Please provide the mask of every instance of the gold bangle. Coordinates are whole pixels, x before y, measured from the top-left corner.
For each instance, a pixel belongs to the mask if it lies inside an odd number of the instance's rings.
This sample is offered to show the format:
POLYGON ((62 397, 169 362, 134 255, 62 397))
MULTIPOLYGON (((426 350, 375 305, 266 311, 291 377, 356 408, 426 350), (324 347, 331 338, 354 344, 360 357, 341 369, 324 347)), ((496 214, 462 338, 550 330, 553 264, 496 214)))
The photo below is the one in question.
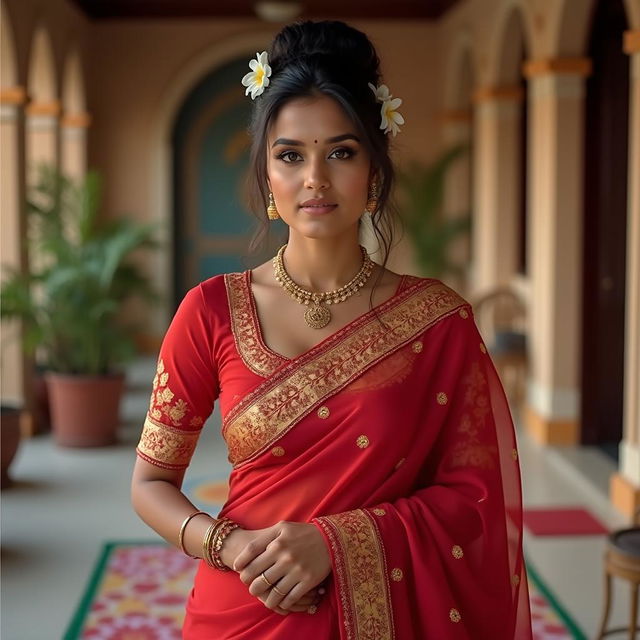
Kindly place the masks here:
POLYGON ((216 568, 211 553, 212 542, 216 531, 224 524, 224 520, 215 520, 206 531, 203 540, 203 558, 207 563, 211 568, 216 568))
POLYGON ((190 520, 196 516, 201 514, 208 515, 206 512, 201 511, 197 511, 186 517, 181 526, 178 537, 178 545, 181 551, 185 554, 194 559, 198 559, 198 556, 196 556, 189 554, 184 545, 184 535, 186 527, 190 520))
POLYGON ((222 571, 227 571, 231 569, 226 566, 222 560, 220 555, 223 543, 227 536, 235 529, 239 527, 238 523, 228 518, 223 518, 224 522, 223 526, 216 530, 212 540, 212 545, 213 549, 211 556, 214 563, 217 568, 222 571))

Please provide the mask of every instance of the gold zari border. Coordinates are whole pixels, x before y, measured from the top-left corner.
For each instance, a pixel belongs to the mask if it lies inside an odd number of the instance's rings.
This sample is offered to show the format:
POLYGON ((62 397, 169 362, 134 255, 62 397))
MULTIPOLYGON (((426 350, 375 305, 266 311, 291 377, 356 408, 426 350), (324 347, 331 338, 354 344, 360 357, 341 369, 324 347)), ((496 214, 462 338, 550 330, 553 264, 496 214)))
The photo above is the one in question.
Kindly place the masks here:
POLYGON ((282 365, 285 359, 263 349, 258 340, 254 325, 253 312, 251 304, 251 292, 246 282, 246 273, 230 273, 224 275, 232 326, 232 331, 237 349, 247 367, 256 374, 265 377, 271 375, 278 367, 282 365))
POLYGON ((154 420, 147 415, 139 443, 136 450, 139 456, 154 465, 171 470, 177 470, 186 469, 195 450, 201 429, 187 431, 168 426, 154 420))
POLYGON ((425 280, 425 284, 414 288, 397 304, 380 314, 388 329, 380 325, 374 316, 359 324, 355 322, 353 331, 338 332, 340 338, 317 351, 313 350, 278 371, 230 411, 223 426, 223 434, 227 442, 230 463, 237 466, 260 454, 327 398, 343 388, 377 362, 392 353, 439 320, 454 312, 466 302, 450 288, 438 281, 425 280))
POLYGON ((340 603, 343 613, 343 622, 346 633, 346 640, 392 640, 395 636, 391 601, 384 549, 381 537, 374 521, 365 510, 359 509, 344 513, 314 518, 313 521, 320 525, 327 536, 331 546, 340 603))

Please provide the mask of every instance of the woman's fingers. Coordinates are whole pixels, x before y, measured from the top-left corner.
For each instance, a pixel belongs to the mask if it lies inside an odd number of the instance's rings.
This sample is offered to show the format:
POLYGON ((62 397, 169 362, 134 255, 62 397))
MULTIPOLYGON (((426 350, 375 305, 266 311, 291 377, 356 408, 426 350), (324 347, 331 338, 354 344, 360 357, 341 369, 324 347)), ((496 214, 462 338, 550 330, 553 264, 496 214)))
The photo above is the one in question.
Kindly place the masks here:
POLYGON ((233 571, 242 572, 245 567, 251 563, 254 559, 262 554, 277 535, 277 531, 273 531, 273 526, 257 534, 244 548, 235 559, 233 563, 233 571))

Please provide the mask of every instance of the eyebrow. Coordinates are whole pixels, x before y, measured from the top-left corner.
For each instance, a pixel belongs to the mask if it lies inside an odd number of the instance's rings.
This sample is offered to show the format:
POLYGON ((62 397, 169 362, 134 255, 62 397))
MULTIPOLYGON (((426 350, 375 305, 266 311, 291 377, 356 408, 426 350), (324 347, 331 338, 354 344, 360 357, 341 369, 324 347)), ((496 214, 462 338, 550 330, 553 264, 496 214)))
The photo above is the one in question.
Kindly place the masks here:
MULTIPOLYGON (((348 133, 326 139, 324 143, 334 143, 349 139, 351 139, 359 143, 360 139, 356 135, 348 133)), ((298 146, 304 146, 304 143, 301 141, 283 138, 279 138, 273 143, 272 148, 279 144, 283 145, 298 146)))

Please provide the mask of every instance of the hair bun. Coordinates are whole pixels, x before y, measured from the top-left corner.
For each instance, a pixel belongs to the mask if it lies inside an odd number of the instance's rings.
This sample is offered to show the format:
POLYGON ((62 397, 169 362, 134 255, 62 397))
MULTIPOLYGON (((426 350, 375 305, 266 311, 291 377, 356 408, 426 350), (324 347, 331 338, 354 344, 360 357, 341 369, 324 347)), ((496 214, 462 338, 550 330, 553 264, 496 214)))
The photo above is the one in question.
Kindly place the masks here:
POLYGON ((305 60, 324 63, 329 66, 343 67, 347 66, 361 74, 368 80, 377 80, 379 76, 379 59, 368 37, 362 32, 341 21, 333 20, 317 21, 305 20, 286 25, 275 37, 269 53, 269 63, 275 74, 292 63, 299 63, 305 60))

